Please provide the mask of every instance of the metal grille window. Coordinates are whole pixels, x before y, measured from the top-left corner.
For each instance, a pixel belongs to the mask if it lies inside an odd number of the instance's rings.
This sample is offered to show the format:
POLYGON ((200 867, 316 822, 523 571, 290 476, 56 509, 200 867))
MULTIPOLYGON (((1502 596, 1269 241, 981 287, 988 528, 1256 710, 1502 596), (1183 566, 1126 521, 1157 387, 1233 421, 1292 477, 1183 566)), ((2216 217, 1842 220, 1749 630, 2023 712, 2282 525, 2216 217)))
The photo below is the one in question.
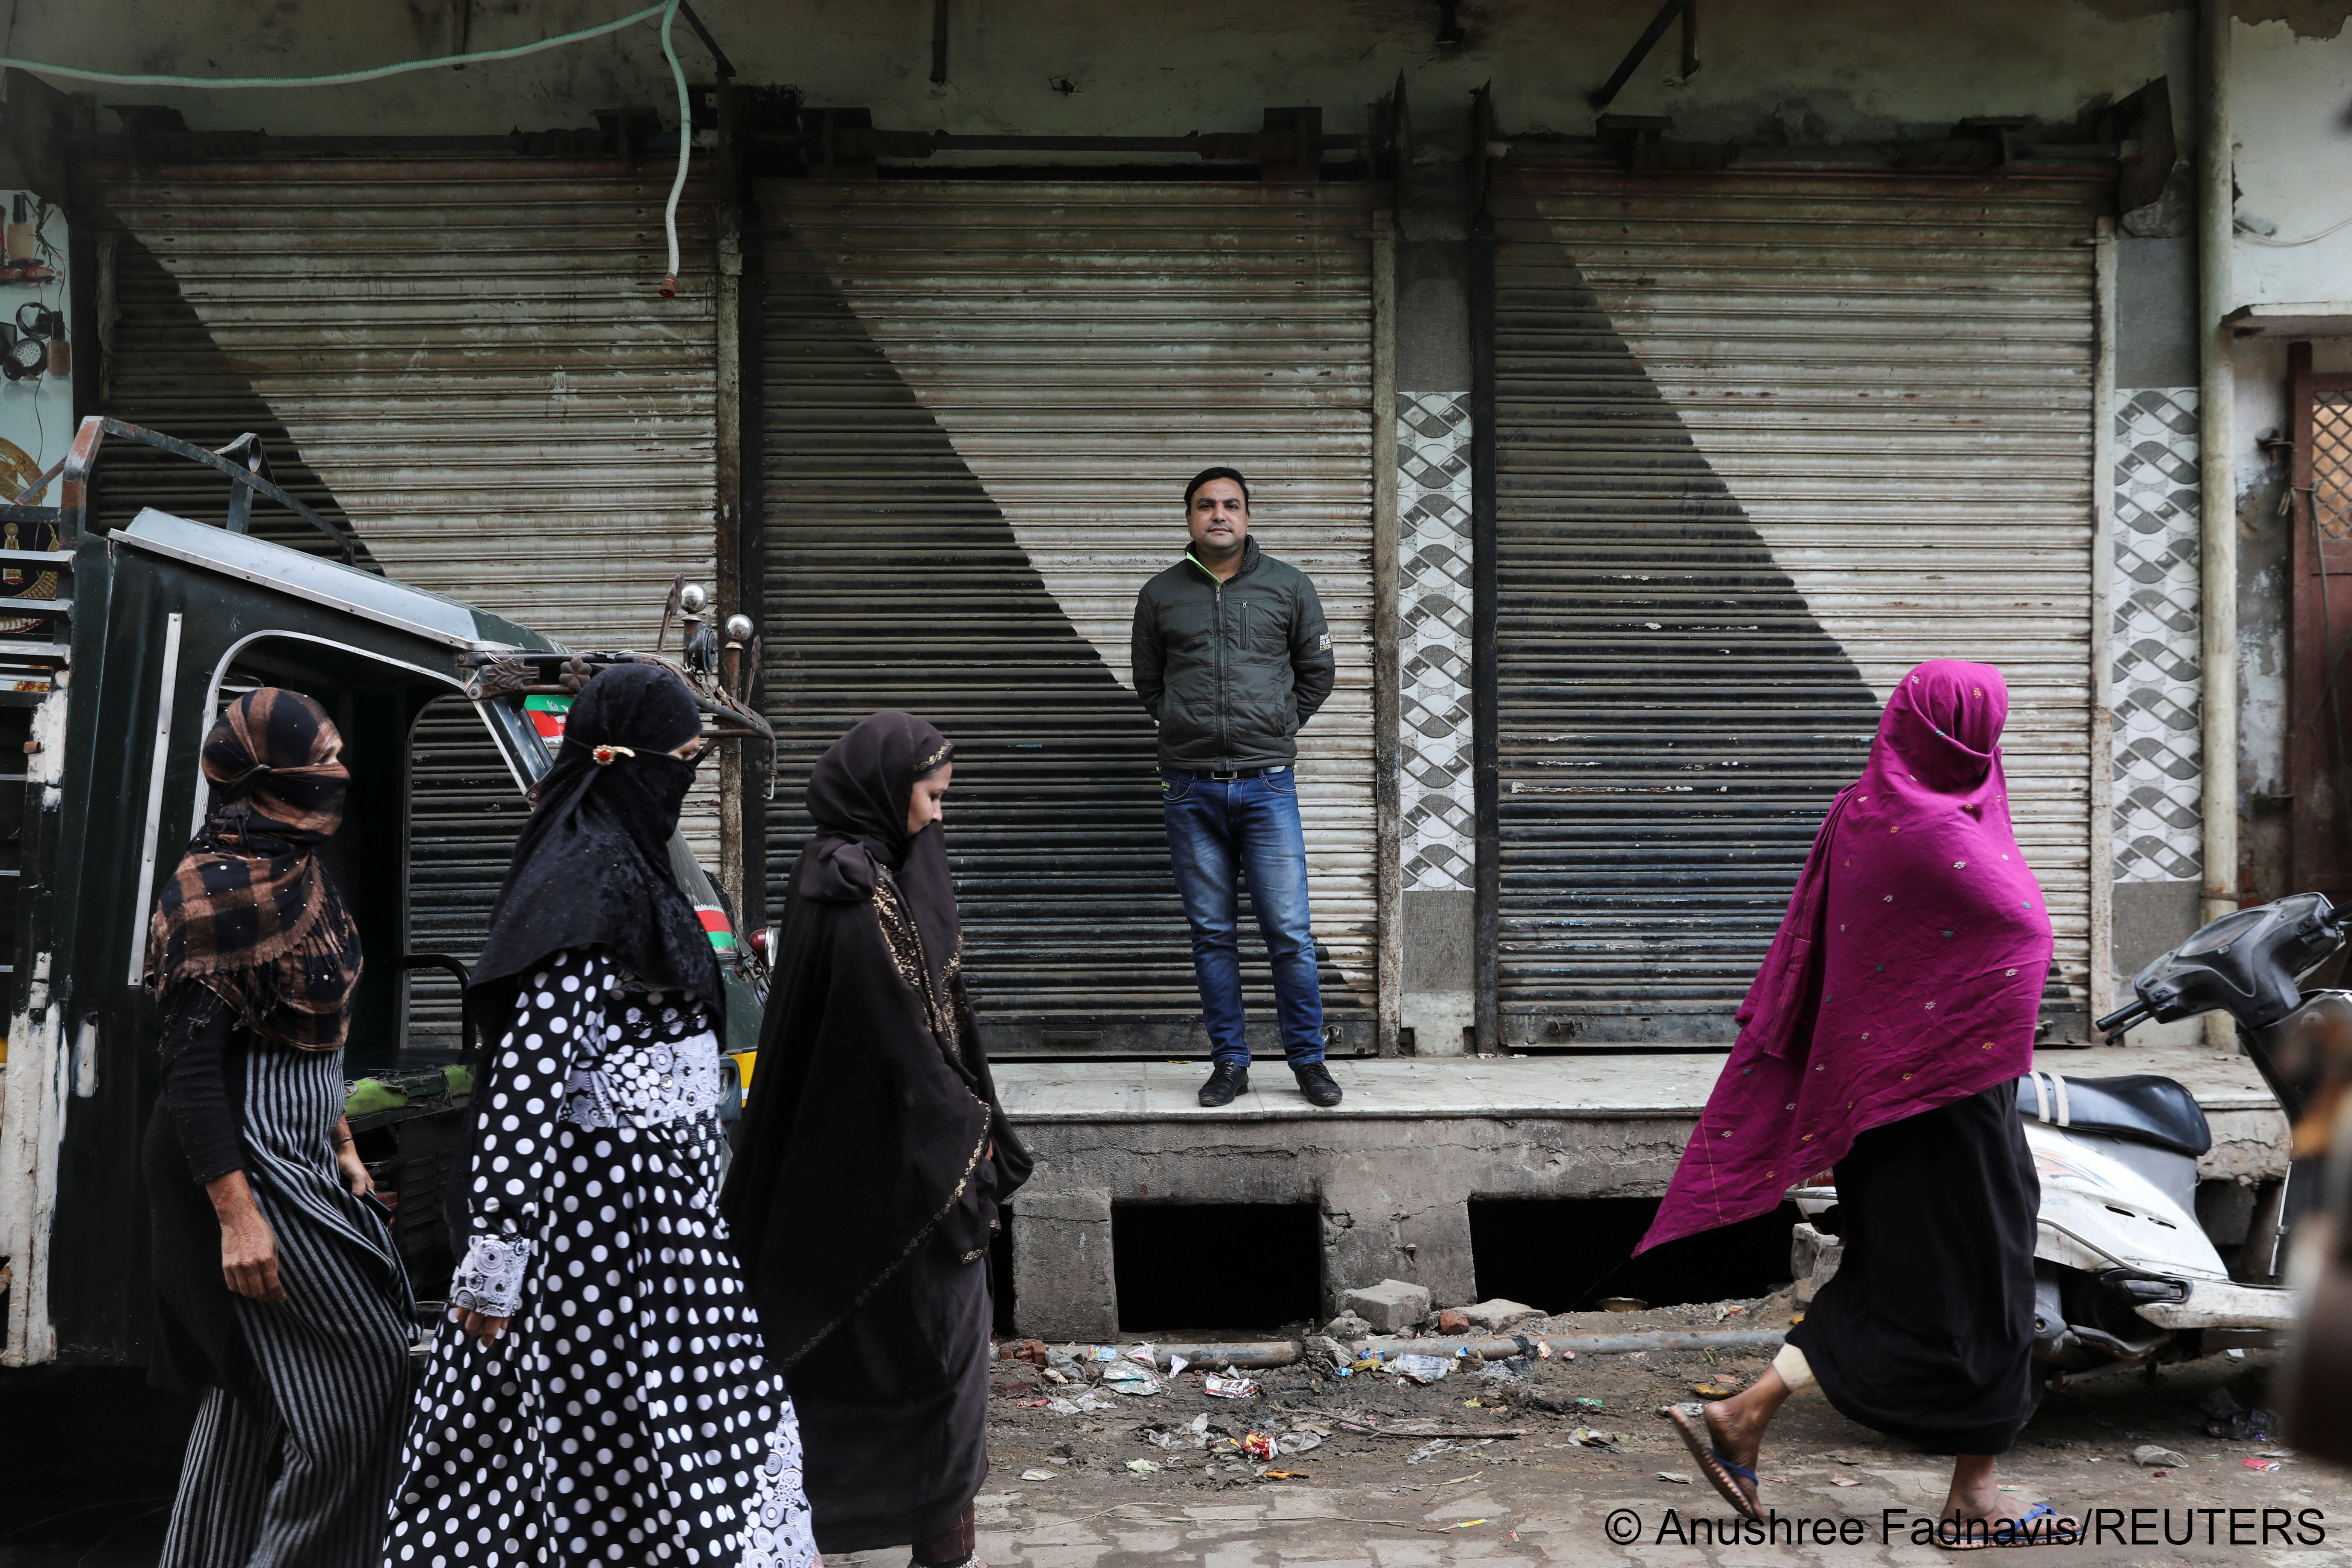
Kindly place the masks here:
POLYGON ((2315 393, 2310 401, 2312 479, 2309 488, 2318 534, 2326 541, 2352 540, 2352 392, 2335 391, 2315 393))

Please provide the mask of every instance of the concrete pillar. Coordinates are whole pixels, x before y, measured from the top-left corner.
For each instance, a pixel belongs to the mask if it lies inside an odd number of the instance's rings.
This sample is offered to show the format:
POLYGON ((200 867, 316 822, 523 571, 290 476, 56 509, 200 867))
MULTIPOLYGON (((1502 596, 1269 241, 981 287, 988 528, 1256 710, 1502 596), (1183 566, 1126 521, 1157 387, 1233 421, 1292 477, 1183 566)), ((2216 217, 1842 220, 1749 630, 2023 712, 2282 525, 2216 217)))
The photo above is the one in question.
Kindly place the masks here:
POLYGON ((1105 1188, 1068 1188, 1043 1191, 1024 1190, 1016 1196, 1012 1217, 1015 1326, 1020 1334, 1046 1340, 1099 1342, 1117 1337, 1117 1296, 1113 1264, 1110 1193, 1105 1188))
POLYGON ((1471 776, 1469 330, 1467 297, 1468 178, 1461 161, 1450 158, 1413 167, 1399 213, 1396 338, 1398 445, 1402 918, 1402 930, 1401 1026, 1412 1030, 1418 1056, 1460 1056, 1474 1018, 1474 805, 1471 776))
POLYGON ((1466 1195, 1452 1189, 1391 1179, 1402 1173, 1363 1161, 1349 1161, 1334 1170, 1320 1199, 1323 1221, 1323 1298, 1326 1316, 1338 1314, 1343 1293, 1389 1278, 1423 1286, 1438 1307, 1458 1305, 1476 1300, 1466 1195))

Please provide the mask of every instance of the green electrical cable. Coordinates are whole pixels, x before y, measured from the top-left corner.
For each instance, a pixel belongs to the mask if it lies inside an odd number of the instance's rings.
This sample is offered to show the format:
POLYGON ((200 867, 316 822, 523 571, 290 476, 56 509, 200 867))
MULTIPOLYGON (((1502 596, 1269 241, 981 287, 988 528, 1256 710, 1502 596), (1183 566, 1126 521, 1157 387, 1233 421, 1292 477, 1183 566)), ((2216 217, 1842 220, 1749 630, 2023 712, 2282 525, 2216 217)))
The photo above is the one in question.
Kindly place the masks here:
POLYGON ((0 56, 0 67, 119 86, 155 86, 213 89, 301 88, 354 84, 417 70, 509 59, 612 34, 659 15, 663 52, 673 72, 678 106, 678 158, 665 216, 669 268, 661 290, 664 299, 673 297, 679 258, 676 213, 688 174, 692 137, 688 88, 684 69, 671 42, 671 30, 679 0, 656 0, 656 3, 604 24, 519 46, 403 62, 361 70, 317 76, 274 78, 198 78, 172 75, 105 72, 0 56))

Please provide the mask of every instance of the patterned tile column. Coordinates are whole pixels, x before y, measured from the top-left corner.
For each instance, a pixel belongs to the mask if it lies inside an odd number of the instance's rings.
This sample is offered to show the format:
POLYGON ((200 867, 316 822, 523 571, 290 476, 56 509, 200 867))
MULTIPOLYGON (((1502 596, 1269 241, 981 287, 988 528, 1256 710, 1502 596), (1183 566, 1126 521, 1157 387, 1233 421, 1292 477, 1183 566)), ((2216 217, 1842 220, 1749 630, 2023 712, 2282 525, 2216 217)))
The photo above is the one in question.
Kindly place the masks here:
POLYGON ((2111 647, 2114 691, 2114 877, 2116 883, 2200 881, 2201 875, 2200 588, 2198 388, 2119 389, 2116 414, 2115 566, 2111 647))
POLYGON ((1470 397, 1468 393, 1398 393, 1401 721, 1403 773, 1402 854, 1405 891, 1468 890, 1473 887, 1475 808, 1472 793, 1470 397))

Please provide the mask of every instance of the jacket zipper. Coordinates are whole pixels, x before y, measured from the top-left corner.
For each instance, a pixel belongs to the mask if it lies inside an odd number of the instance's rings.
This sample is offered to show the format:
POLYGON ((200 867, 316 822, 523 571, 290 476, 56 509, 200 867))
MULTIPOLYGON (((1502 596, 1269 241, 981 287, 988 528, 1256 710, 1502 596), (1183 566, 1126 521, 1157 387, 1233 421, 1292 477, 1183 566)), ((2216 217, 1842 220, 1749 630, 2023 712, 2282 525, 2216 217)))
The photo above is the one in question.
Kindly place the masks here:
POLYGON ((1217 580, 1213 588, 1218 651, 1218 703, 1221 771, 1233 771, 1229 747, 1229 716, 1230 701, 1227 644, 1224 635, 1223 606, 1223 581, 1217 580))

